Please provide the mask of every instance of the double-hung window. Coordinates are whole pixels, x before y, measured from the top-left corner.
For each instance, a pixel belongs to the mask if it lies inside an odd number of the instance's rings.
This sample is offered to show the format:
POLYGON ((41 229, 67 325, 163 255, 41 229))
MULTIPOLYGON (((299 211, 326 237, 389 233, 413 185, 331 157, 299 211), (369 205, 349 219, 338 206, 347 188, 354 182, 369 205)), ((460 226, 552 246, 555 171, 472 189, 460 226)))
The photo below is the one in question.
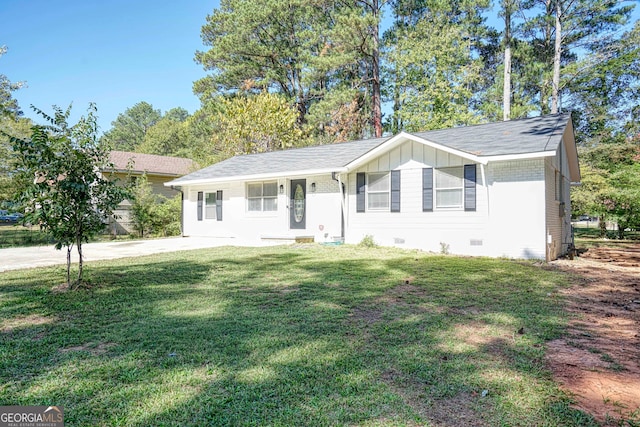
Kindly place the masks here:
POLYGON ((382 173, 369 173, 367 176, 368 181, 367 186, 367 197, 368 203, 367 205, 369 210, 389 210, 390 202, 390 181, 388 172, 382 173))
POLYGON ((212 193, 206 193, 205 198, 205 219, 216 219, 216 200, 217 196, 216 191, 212 193))
POLYGON ((253 183, 247 184, 247 191, 248 211, 253 212, 277 211, 277 181, 269 182, 253 183))
POLYGON ((459 209, 463 208, 464 183, 464 177, 463 166, 458 167, 450 167, 435 169, 435 200, 437 209, 459 209))

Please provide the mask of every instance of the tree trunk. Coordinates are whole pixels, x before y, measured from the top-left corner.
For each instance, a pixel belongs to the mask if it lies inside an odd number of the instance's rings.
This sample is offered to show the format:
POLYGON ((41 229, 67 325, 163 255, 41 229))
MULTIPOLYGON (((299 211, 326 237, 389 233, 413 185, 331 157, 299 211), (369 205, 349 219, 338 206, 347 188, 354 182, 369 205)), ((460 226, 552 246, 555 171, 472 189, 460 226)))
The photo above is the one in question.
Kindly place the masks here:
POLYGON ((71 287, 70 275, 71 255, 73 245, 69 245, 68 247, 67 245, 67 262, 66 277, 67 287, 71 287))
POLYGON ((372 0, 372 10, 376 21, 372 30, 373 47, 372 54, 372 75, 373 111, 373 122, 374 132, 376 137, 381 137, 383 132, 382 124, 381 101, 380 61, 379 42, 379 30, 380 24, 379 19, 380 13, 379 4, 379 0, 372 0))
POLYGON ((80 286, 82 282, 83 270, 83 261, 82 246, 82 242, 79 238, 76 244, 77 244, 77 249, 79 257, 79 268, 77 282, 77 286, 80 286))
POLYGON ((561 55, 562 27, 561 23, 562 15, 562 2, 558 0, 556 2, 555 25, 555 41, 554 52, 553 69, 552 92, 551 113, 554 114, 559 112, 559 97, 560 75, 561 55))
POLYGON ((503 120, 506 121, 510 120, 511 112, 511 0, 506 0, 504 3, 504 18, 505 22, 504 39, 505 50, 504 51, 504 70, 503 93, 503 120))
MULTIPOLYGON (((549 83, 547 79, 547 74, 544 70, 541 77, 542 79, 540 89, 540 106, 541 114, 549 114, 549 99, 550 95, 549 87, 549 83)), ((549 23, 549 19, 545 19, 544 30, 544 37, 543 56, 545 63, 545 69, 547 64, 546 61, 551 59, 547 57, 547 53, 551 51, 551 31, 552 27, 549 23)), ((545 0, 545 16, 548 17, 554 16, 553 5, 552 0, 545 0)))

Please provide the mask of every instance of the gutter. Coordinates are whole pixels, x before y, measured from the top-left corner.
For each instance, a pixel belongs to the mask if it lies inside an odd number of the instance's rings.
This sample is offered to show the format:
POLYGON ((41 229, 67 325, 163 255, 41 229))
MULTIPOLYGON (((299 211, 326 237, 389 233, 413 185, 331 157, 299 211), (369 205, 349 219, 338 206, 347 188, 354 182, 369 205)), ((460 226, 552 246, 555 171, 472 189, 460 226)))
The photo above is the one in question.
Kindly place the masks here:
POLYGON ((341 198, 341 236, 343 243, 345 238, 345 201, 344 186, 341 180, 341 174, 337 172, 332 172, 332 179, 338 182, 341 198))

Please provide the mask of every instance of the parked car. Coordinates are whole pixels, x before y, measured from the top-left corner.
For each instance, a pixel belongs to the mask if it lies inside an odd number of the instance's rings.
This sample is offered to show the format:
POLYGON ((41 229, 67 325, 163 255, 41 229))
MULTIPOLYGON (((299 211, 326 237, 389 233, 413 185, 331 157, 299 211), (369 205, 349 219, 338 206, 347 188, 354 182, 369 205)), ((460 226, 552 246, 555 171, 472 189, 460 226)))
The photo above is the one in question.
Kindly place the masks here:
POLYGON ((578 221, 594 221, 592 220, 594 219, 587 215, 581 215, 578 217, 578 221))
POLYGON ((19 213, 9 213, 6 211, 0 211, 0 222, 10 223, 14 223, 20 220, 23 216, 23 214, 19 213))

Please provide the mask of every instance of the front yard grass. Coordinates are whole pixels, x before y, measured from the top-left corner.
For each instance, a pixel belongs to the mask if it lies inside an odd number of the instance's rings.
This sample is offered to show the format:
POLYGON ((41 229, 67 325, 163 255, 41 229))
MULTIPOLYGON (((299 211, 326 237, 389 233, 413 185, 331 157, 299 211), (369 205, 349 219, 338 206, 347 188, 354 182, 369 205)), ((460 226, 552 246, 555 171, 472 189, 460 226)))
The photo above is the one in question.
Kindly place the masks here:
POLYGON ((65 269, 61 267, 0 273, 0 405, 63 405, 67 426, 183 426, 224 425, 319 426, 331 425, 554 426, 596 425, 590 417, 572 409, 544 366, 545 342, 561 335, 566 322, 556 290, 567 285, 565 276, 531 262, 430 255, 418 252, 348 246, 301 245, 271 248, 219 248, 88 264, 86 274, 93 287, 73 292, 59 292, 65 269))

